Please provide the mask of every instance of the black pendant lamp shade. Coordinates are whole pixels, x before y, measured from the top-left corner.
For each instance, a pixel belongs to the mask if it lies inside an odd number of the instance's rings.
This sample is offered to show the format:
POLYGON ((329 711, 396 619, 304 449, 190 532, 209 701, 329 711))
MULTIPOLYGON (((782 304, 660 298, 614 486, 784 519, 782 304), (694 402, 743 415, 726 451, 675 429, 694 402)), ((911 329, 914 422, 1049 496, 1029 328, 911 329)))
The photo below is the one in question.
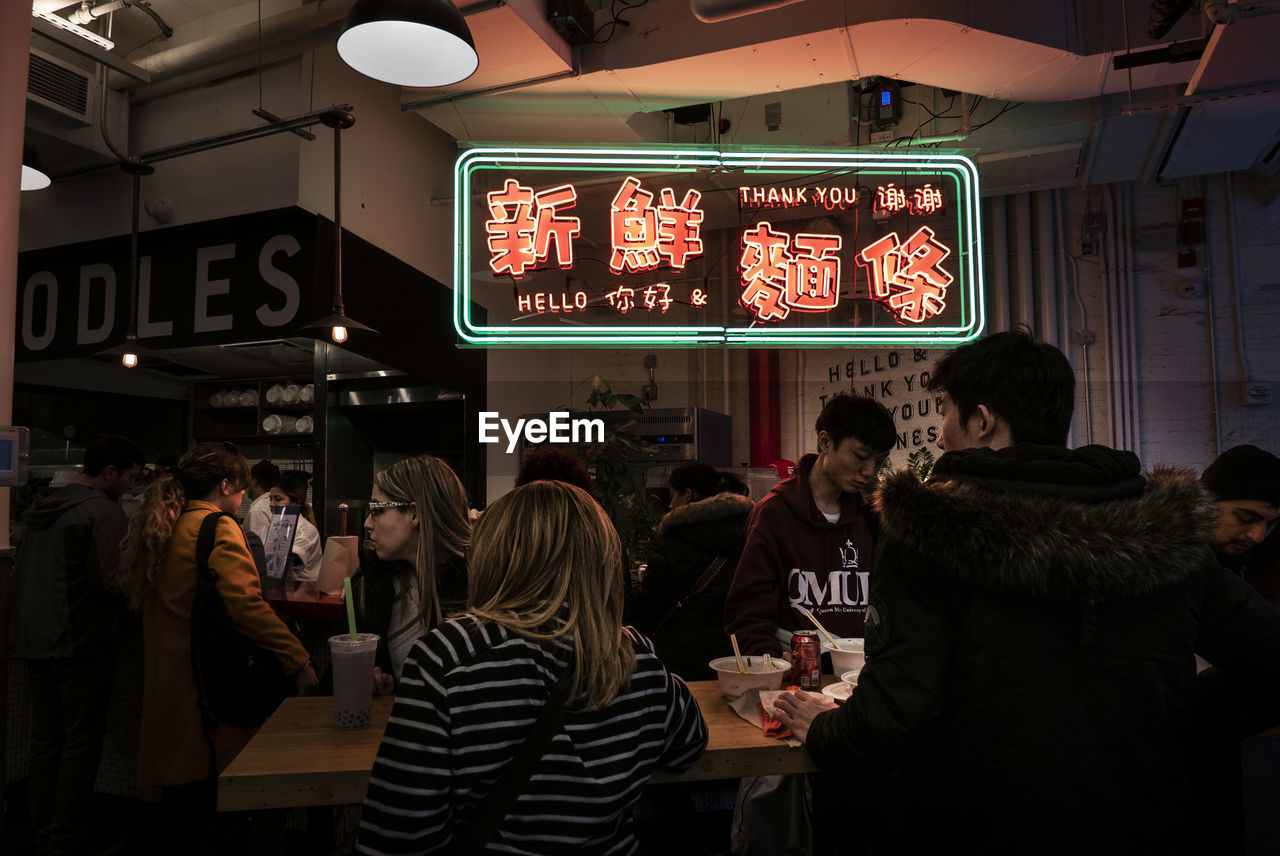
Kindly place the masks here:
POLYGON ((348 13, 337 46, 338 53, 346 63, 359 72, 375 79, 407 87, 436 87, 456 83, 469 77, 476 69, 478 61, 474 40, 462 14, 450 0, 357 0, 348 13))
POLYGON ((23 191, 44 189, 51 184, 51 179, 40 155, 35 146, 30 144, 24 144, 20 188, 23 191))

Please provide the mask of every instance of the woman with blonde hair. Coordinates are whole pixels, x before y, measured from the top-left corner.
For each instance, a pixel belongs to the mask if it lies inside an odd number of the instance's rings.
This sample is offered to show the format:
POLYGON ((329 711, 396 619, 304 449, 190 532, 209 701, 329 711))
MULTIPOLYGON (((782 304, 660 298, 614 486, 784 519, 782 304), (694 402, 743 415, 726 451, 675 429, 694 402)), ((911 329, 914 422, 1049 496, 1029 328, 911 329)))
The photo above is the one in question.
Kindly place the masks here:
POLYGON ((185 454, 176 467, 157 477, 148 489, 122 543, 122 560, 116 586, 142 618, 144 637, 144 682, 139 779, 140 786, 161 786, 167 816, 189 843, 203 836, 196 830, 215 821, 216 774, 222 771, 246 744, 255 730, 223 722, 205 723, 199 707, 200 692, 193 669, 190 643, 193 606, 197 588, 197 538, 206 516, 220 512, 230 516, 219 519, 207 566, 217 575, 216 588, 234 628, 279 658, 285 673, 295 675, 299 693, 315 692, 316 678, 306 651, 261 596, 256 568, 243 532, 234 517, 249 478, 248 462, 229 444, 201 444, 185 454))
POLYGON ((353 580, 357 624, 360 630, 380 635, 375 672, 375 688, 378 693, 391 693, 413 643, 450 613, 466 605, 467 568, 466 555, 472 533, 466 491, 454 471, 442 459, 422 454, 399 462, 375 474, 365 527, 377 560, 367 557, 353 580))
POLYGON ((637 852, 631 812, 654 771, 686 769, 706 747, 707 732, 698 707, 683 682, 666 671, 644 638, 621 624, 625 585, 618 535, 601 507, 581 489, 561 482, 538 481, 515 489, 492 504, 476 524, 469 571, 468 611, 439 625, 415 644, 406 662, 396 703, 373 769, 361 822, 360 850, 373 853, 479 852, 487 848, 515 854, 637 852))

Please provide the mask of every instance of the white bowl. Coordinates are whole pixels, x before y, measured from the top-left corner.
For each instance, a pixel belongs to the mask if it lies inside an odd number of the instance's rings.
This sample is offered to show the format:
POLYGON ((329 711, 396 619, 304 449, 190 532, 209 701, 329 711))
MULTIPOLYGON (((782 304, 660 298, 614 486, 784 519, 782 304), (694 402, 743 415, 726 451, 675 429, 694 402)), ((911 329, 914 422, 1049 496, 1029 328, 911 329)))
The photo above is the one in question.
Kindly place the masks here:
POLYGON ((829 642, 824 638, 821 646, 823 651, 828 652, 831 657, 834 674, 841 675, 846 672, 860 670, 865 663, 865 641, 861 638, 836 638, 839 648, 833 648, 829 642))
POLYGON ((847 671, 840 674, 840 678, 841 682, 852 686, 857 684, 861 669, 854 669, 856 670, 847 671))
POLYGON ((766 661, 764 656, 743 657, 746 673, 739 672, 735 657, 723 657, 711 661, 709 665, 717 674, 724 697, 728 699, 737 698, 750 689, 773 690, 781 689, 784 681, 791 670, 791 664, 780 658, 771 658, 766 669, 766 661))
POLYGON ((828 685, 822 688, 822 693, 827 696, 839 700, 847 700, 850 696, 853 688, 853 684, 842 680, 828 685))

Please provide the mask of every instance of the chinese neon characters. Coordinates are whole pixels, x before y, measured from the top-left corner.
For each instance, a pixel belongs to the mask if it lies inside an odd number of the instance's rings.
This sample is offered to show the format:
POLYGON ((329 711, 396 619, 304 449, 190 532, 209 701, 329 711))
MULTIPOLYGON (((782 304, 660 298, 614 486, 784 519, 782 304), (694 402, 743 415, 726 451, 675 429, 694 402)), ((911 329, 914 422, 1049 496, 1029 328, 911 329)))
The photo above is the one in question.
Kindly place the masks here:
POLYGON ((532 188, 519 185, 518 181, 508 178, 502 190, 490 192, 487 197, 491 217, 486 224, 489 248, 491 252, 490 267, 495 274, 509 274, 519 280, 531 267, 544 266, 551 255, 551 243, 555 244, 556 262, 560 268, 567 269, 573 266, 573 239, 581 232, 580 218, 563 216, 562 211, 575 207, 577 195, 574 185, 564 185, 534 194, 532 188))
POLYGON ((891 233, 866 247, 858 254, 858 261, 867 268, 871 297, 884 303, 901 320, 918 324, 942 312, 945 308, 946 291, 954 277, 940 266, 950 253, 950 249, 936 240, 935 232, 930 227, 921 227, 904 242, 899 242, 897 233, 891 233))
POLYGON ((630 176, 623 182, 611 204, 612 253, 609 264, 615 274, 644 272, 658 268, 664 262, 673 269, 682 270, 690 258, 702 255, 703 246, 700 234, 703 212, 698 206, 702 194, 694 189, 687 190, 681 203, 677 205, 672 188, 662 188, 658 207, 651 206, 655 195, 642 189, 640 180, 630 176))
POLYGON ((740 298, 742 305, 751 309, 760 320, 784 320, 793 309, 802 312, 826 312, 836 307, 839 298, 840 260, 835 254, 841 247, 841 236, 803 233, 792 236, 787 233, 774 231, 770 223, 762 222, 743 233, 740 267, 744 288, 740 298))
MULTIPOLYGON (((827 313, 839 307, 840 299, 842 235, 811 232, 791 233, 775 229, 769 221, 760 221, 742 231, 739 266, 742 288, 738 301, 760 321, 782 321, 794 313, 827 313)), ((689 188, 678 201, 674 189, 645 190, 640 179, 630 175, 621 182, 610 203, 611 250, 607 266, 613 276, 641 274, 666 267, 678 271, 703 254, 701 192, 689 188)), ((574 241, 581 233, 581 219, 570 214, 579 202, 576 188, 570 183, 538 192, 508 177, 500 189, 486 194, 489 219, 485 222, 492 271, 519 280, 531 270, 555 266, 566 270, 574 265, 574 241)), ((862 248, 854 258, 867 275, 869 297, 881 302, 902 324, 921 324, 945 311, 947 290, 954 278, 941 264, 952 254, 930 226, 921 226, 902 241, 895 231, 862 248)), ((631 311, 664 314, 679 300, 696 309, 708 306, 708 294, 702 289, 691 289, 687 300, 673 295, 671 284, 626 282, 591 300, 582 292, 516 294, 520 310, 536 314, 586 311, 590 304, 605 305, 623 316, 631 311)), ((927 184, 910 189, 897 187, 891 182, 878 187, 870 204, 878 216, 941 214, 944 206, 942 191, 927 184)), ((796 198, 824 197, 820 187, 796 190, 796 198)))
POLYGON ((938 214, 944 212, 944 203, 941 188, 935 188, 929 183, 910 191, 910 197, 906 188, 895 187, 894 182, 878 187, 872 203, 873 212, 878 218, 904 213, 920 216, 938 214))

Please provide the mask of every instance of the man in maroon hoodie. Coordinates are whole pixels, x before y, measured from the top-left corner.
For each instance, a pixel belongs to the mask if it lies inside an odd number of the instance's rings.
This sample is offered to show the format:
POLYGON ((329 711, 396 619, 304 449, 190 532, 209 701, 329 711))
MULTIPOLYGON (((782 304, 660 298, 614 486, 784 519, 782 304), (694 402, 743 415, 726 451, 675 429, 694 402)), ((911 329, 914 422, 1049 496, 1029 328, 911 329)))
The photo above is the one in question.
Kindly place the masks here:
POLYGON ((792 631, 813 628, 800 609, 809 609, 831 633, 843 637, 863 637, 876 522, 861 492, 874 484, 879 469, 897 437, 892 416, 880 403, 866 396, 837 396, 827 403, 815 423, 818 453, 804 455, 794 476, 778 485, 754 508, 748 521, 746 543, 725 603, 726 632, 736 634, 743 654, 789 653, 792 631))

